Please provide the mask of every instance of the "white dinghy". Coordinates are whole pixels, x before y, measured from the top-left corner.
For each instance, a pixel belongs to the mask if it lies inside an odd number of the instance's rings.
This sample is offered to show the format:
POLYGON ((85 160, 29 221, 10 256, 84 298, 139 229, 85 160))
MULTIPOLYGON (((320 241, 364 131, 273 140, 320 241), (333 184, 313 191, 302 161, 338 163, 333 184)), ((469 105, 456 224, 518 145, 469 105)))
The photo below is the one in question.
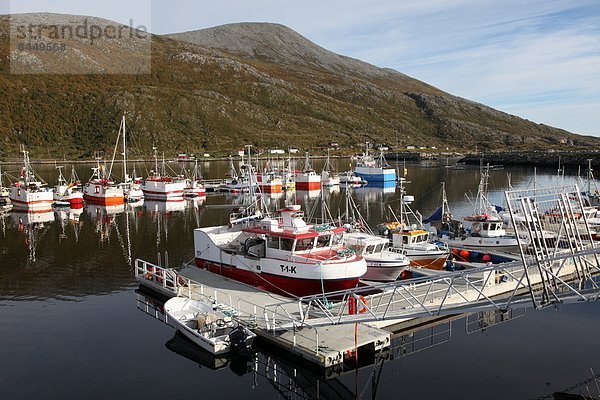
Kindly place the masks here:
POLYGON ((256 336, 253 332, 240 324, 222 311, 215 305, 183 297, 174 297, 165 303, 164 308, 165 312, 183 334, 199 346, 213 354, 223 354, 231 351, 236 352, 242 352, 248 349, 256 336))

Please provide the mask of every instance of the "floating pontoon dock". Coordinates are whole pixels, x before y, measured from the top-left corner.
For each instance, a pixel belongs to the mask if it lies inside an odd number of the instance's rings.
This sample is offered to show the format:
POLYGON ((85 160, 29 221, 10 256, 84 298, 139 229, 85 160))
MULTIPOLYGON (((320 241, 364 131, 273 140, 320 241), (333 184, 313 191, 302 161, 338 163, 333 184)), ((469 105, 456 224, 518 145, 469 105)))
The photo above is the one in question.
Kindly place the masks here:
MULTIPOLYGON (((563 302, 599 300, 600 288, 597 281, 600 271, 599 255, 594 243, 583 239, 592 235, 587 222, 583 225, 588 234, 581 235, 581 228, 573 218, 565 217, 558 227, 558 238, 569 247, 549 246, 544 239, 544 231, 535 232, 536 226, 529 227, 529 237, 542 238, 538 243, 521 243, 521 260, 507 263, 396 282, 367 285, 353 289, 295 299, 279 296, 195 267, 187 267, 180 271, 168 269, 140 260, 135 261, 136 278, 141 284, 169 296, 185 296, 218 304, 241 322, 249 326, 264 339, 325 368, 342 363, 357 350, 378 351, 391 345, 392 333, 382 328, 413 325, 416 318, 435 317, 485 310, 509 310, 517 306, 530 305, 537 309, 563 302), (350 314, 351 308, 358 313, 350 314)), ((583 205, 577 186, 506 192, 511 215, 518 213, 527 220, 537 220, 547 209, 567 215, 583 214, 583 205), (579 200, 579 206, 571 204, 574 196, 579 200)))

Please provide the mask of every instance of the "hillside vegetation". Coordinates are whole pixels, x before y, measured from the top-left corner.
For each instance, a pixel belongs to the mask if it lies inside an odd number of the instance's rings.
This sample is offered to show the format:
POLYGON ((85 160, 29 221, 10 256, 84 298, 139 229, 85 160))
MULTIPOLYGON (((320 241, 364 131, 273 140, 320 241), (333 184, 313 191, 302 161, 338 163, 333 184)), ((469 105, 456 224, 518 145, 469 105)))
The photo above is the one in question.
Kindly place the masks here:
MULTIPOLYGON (((285 26, 274 24, 244 23, 167 36, 152 36, 151 73, 136 75, 85 74, 73 75, 43 74, 45 67, 55 62, 41 54, 28 54, 10 49, 8 16, 0 17, 0 89, 3 94, 0 98, 0 157, 16 156, 20 142, 29 147, 35 157, 90 157, 96 151, 111 152, 121 115, 126 114, 133 153, 149 155, 153 144, 168 154, 178 151, 225 154, 249 144, 261 147, 317 149, 335 140, 344 148, 358 149, 364 141, 382 144, 448 147, 461 150, 477 147, 485 149, 565 147, 564 141, 576 146, 598 145, 597 138, 576 135, 563 130, 531 122, 452 95, 396 71, 380 68, 323 49, 285 26), (29 67, 33 56, 38 74, 10 74, 11 67, 29 67)), ((67 54, 70 67, 93 60, 96 71, 110 71, 112 63, 128 63, 128 57, 137 57, 134 46, 126 40, 100 43, 91 55, 88 48, 71 43, 67 54)), ((87 17, 41 14, 18 16, 23 20, 62 23, 87 17)), ((99 24, 110 23, 104 20, 90 19, 99 24)))

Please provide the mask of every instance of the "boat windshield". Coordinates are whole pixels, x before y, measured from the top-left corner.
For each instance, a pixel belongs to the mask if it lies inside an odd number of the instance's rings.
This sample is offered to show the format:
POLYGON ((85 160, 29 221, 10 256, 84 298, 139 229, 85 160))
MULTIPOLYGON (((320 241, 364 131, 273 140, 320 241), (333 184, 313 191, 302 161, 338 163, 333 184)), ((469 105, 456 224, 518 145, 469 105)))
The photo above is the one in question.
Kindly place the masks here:
POLYGON ((336 246, 341 244, 343 240, 343 233, 334 233, 332 236, 332 246, 336 246))
POLYGON ((314 238, 305 238, 303 239, 299 239, 297 240, 295 250, 297 251, 301 251, 312 250, 314 243, 314 238))
POLYGON ((331 235, 322 235, 317 238, 316 248, 320 248, 329 246, 331 238, 331 235))
POLYGON ((357 244, 353 244, 348 246, 348 248, 352 250, 357 254, 358 254, 362 255, 365 247, 364 245, 357 244))

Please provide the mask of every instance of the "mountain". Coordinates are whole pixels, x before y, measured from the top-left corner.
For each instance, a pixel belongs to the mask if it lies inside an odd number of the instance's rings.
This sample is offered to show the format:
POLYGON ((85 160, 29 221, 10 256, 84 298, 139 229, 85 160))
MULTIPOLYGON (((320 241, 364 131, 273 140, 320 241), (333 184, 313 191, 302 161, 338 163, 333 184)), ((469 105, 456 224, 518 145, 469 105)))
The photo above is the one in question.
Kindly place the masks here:
MULTIPOLYGON (((5 96, 0 96, 0 155, 15 155, 21 142, 39 154, 71 158, 91 155, 97 151, 109 152, 116 137, 120 115, 126 114, 133 150, 148 155, 153 144, 166 152, 182 151, 226 154, 249 143, 264 148, 292 146, 310 150, 336 140, 342 147, 358 149, 365 140, 380 144, 449 147, 456 150, 521 148, 538 149, 598 145, 599 138, 576 135, 563 130, 531 122, 455 96, 394 70, 382 68, 328 51, 283 25, 267 23, 240 23, 164 36, 150 35, 151 57, 147 46, 131 34, 117 40, 106 37, 95 39, 93 46, 83 40, 67 40, 65 51, 57 54, 16 49, 9 39, 15 35, 15 25, 80 25, 125 28, 114 22, 91 17, 55 14, 25 14, 13 16, 12 26, 8 15, 0 17, 0 87, 5 96), (79 74, 44 74, 64 67, 79 74), (114 73, 138 65, 141 74, 114 73)), ((43 40, 50 42, 51 29, 45 29, 43 40)))

